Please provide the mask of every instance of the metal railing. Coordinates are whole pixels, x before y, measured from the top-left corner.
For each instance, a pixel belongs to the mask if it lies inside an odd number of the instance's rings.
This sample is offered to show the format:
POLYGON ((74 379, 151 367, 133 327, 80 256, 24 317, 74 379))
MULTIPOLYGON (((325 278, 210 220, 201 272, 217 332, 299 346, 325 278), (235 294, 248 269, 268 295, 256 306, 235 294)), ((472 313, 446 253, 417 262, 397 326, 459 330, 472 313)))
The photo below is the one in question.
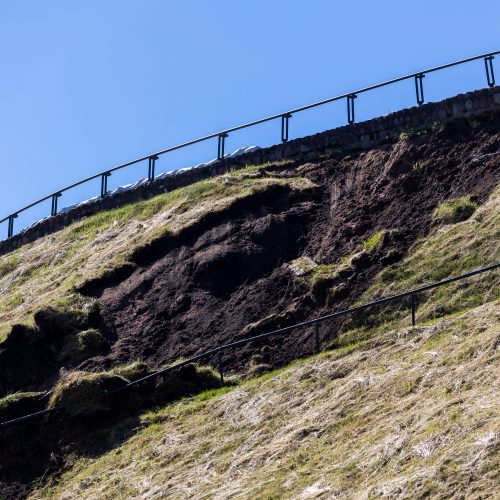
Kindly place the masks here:
MULTIPOLYGON (((168 373, 187 365, 201 360, 205 358, 211 358, 216 355, 221 384, 224 385, 224 365, 223 352, 246 344, 265 339, 277 335, 281 335, 314 325, 315 327, 314 338, 315 352, 318 353, 322 350, 318 324, 327 320, 347 315, 376 306, 411 296, 411 320, 412 326, 416 326, 416 307, 418 294, 441 286, 500 268, 500 262, 494 264, 460 275, 446 279, 405 292, 373 301, 348 309, 331 313, 314 319, 305 321, 286 327, 278 329, 251 337, 227 343, 190 357, 183 361, 133 381, 119 388, 106 392, 107 396, 119 393, 150 380, 161 377, 168 373)), ((71 405, 60 405, 0 423, 0 429, 42 416, 53 413, 77 404, 76 402, 71 405)))
POLYGON ((359 94, 413 78, 415 83, 417 105, 424 104, 423 78, 427 74, 480 59, 484 60, 487 83, 489 87, 495 87, 495 80, 493 64, 494 55, 500 54, 499 50, 434 67, 377 84, 290 110, 215 133, 162 150, 113 167, 65 187, 22 208, 0 220, 0 224, 7 221, 8 225, 7 238, 13 237, 14 231, 14 221, 19 214, 51 198, 51 216, 55 216, 58 212, 58 200, 64 192, 100 177, 100 195, 103 199, 107 193, 108 178, 113 172, 141 162, 148 162, 148 180, 152 182, 155 178, 155 164, 159 157, 173 151, 193 145, 214 138, 218 138, 217 158, 220 160, 224 159, 225 151, 225 141, 229 133, 274 120, 281 120, 281 142, 286 143, 289 137, 289 119, 296 113, 310 109, 343 99, 347 100, 347 120, 350 125, 355 122, 355 100, 359 94))

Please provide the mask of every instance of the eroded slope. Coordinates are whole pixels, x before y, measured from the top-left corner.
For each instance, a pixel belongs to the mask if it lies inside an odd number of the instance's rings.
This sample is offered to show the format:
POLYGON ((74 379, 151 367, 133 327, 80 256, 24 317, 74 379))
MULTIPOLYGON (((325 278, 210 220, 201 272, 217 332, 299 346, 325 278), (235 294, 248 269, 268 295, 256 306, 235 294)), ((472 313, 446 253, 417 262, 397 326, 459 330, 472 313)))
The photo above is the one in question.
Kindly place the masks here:
MULTIPOLYGON (((344 307, 357 300, 380 269, 403 258, 410 247, 433 227, 433 211, 444 200, 472 196, 475 205, 482 204, 500 180, 500 139, 497 121, 474 130, 463 124, 436 129, 425 135, 350 154, 331 152, 305 163, 297 162, 280 168, 281 175, 305 177, 321 188, 321 196, 312 203, 299 200, 276 205, 274 200, 266 199, 259 210, 232 218, 193 234, 176 248, 157 255, 156 263, 140 265, 125 281, 97 291, 105 311, 102 328, 116 334, 117 340, 110 356, 93 359, 86 367, 94 369, 136 359, 149 359, 158 364, 205 350, 216 344, 248 336, 303 320, 333 307, 344 307), (312 282, 291 272, 289 263, 298 258, 309 258, 318 266, 312 282)), ((277 339, 263 348, 265 361, 276 366, 311 351, 312 342, 304 342, 313 332, 297 332, 286 340, 277 339)), ((442 277, 495 261, 499 256, 486 252, 460 266, 448 255, 446 266, 435 263, 442 277)), ((246 368, 251 352, 243 348, 226 360, 232 369, 246 368)), ((333 340, 339 325, 332 324, 322 332, 323 340, 333 340)), ((498 237, 497 232, 481 227, 488 239, 498 237)), ((422 280, 432 280, 435 274, 421 275, 422 280)), ((462 239, 469 240, 470 231, 462 239)))
MULTIPOLYGON (((498 210, 500 171, 500 136, 497 116, 482 123, 463 123, 433 128, 414 138, 411 134, 368 151, 327 151, 280 165, 270 165, 225 175, 143 202, 94 216, 0 258, 0 314, 9 337, 0 345, 0 396, 19 391, 37 391, 32 411, 46 407, 63 386, 76 378, 117 380, 115 368, 140 360, 146 362, 142 374, 183 356, 206 350, 222 342, 247 337, 377 296, 470 270, 499 260, 498 210), (10 329, 11 323, 19 321, 28 322, 10 329)), ((0 488, 16 491, 31 487, 32 480, 49 469, 52 473, 71 463, 71 456, 89 452, 99 456, 138 426, 137 411, 159 400, 139 397, 89 409, 82 424, 62 414, 41 423, 31 422, 25 436, 30 436, 30 446, 15 438, 1 451, 0 488), (92 435, 103 442, 93 448, 92 435)), ((282 365, 314 350, 313 330, 308 329, 232 352, 223 359, 232 373, 245 376, 282 365)), ((484 275, 463 285, 456 285, 419 298, 418 321, 469 308, 498 297, 498 278, 484 275)), ((400 311, 381 309, 372 316, 355 317, 345 324, 339 321, 320 324, 322 343, 346 351, 399 326, 408 309, 400 311)), ((105 398, 103 386, 97 385, 97 398, 105 398)), ((229 464, 234 455, 223 458, 229 464)))

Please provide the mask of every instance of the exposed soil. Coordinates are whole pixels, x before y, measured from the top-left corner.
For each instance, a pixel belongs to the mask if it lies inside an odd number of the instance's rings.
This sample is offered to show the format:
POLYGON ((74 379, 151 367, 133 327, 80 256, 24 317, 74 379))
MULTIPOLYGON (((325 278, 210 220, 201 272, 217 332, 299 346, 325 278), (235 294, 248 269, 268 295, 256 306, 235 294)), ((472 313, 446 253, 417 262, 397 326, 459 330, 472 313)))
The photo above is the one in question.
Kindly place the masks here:
MULTIPOLYGON (((273 168, 273 175, 307 177, 318 186, 315 190, 296 191, 284 186, 243 199, 224 211, 210 214, 176 237, 168 236, 136 252, 130 264, 84 286, 80 292, 98 298, 102 308, 100 317, 59 319, 41 312, 35 316, 36 329, 16 326, 0 351, 0 396, 20 390, 47 390, 57 381, 62 365, 59 356, 68 325, 81 322, 80 329, 98 327, 109 343, 109 349, 81 364, 78 368, 96 371, 140 359, 154 367, 209 349, 222 343, 251 336, 313 317, 333 308, 346 307, 358 297, 383 266, 403 257, 410 245, 430 230, 432 210, 443 200, 471 194, 481 203, 500 180, 500 118, 494 114, 486 122, 474 125, 461 121, 438 132, 351 153, 318 153, 317 158, 273 168), (377 230, 391 230, 380 249, 357 259, 351 273, 313 289, 291 272, 287 263, 300 256, 308 256, 319 264, 331 263, 360 250, 362 242, 377 230)), ((266 363, 277 366, 313 350, 313 331, 305 329, 267 340, 256 350, 263 351, 266 363)), ((245 370, 256 345, 248 345, 225 355, 225 366, 234 371, 245 370)), ((321 324, 320 333, 323 340, 334 339, 339 324, 321 324)))
MULTIPOLYGON (((391 247, 393 256, 403 256, 410 245, 430 229, 432 209, 442 200, 472 193, 481 203, 500 179, 500 135, 497 119, 476 130, 461 122, 438 133, 385 145, 374 149, 288 167, 280 175, 304 175, 322 187, 320 200, 291 199, 286 193, 261 200, 261 204, 238 208, 165 249, 156 249, 154 257, 143 255, 138 260, 138 267, 128 278, 113 286, 98 290, 103 308, 104 328, 113 343, 111 354, 88 361, 85 368, 98 369, 137 359, 147 360, 157 366, 184 356, 201 352, 219 344, 290 324, 319 314, 327 308, 346 306, 357 298, 384 264, 387 247, 391 247), (398 230, 382 249, 359 262, 355 272, 336 285, 336 293, 313 293, 303 284, 298 283, 285 263, 301 255, 307 255, 319 263, 333 262, 360 249, 360 243, 375 231, 383 229, 398 230)), ((301 330, 284 337, 273 337, 264 348, 266 362, 278 366, 312 350, 312 330, 301 330)), ((225 362, 233 370, 244 369, 256 347, 249 345, 227 355, 225 362)), ((336 334, 336 324, 321 326, 322 339, 332 339, 336 334)))

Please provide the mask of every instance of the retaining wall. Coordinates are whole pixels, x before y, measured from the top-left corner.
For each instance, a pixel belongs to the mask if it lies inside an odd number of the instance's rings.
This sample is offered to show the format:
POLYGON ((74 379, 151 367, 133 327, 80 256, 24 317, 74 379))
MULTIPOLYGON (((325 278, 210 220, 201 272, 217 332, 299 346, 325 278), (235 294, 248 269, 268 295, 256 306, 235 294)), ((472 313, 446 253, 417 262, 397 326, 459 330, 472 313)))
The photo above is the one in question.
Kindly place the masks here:
POLYGON ((249 153, 233 158, 219 161, 210 165, 186 171, 141 185, 136 189, 109 196, 46 219, 6 240, 0 242, 0 256, 40 237, 56 231, 81 218, 106 210, 122 206, 126 204, 150 198, 165 192, 248 165, 255 165, 287 159, 299 159, 309 153, 326 149, 360 149, 369 148, 386 141, 393 140, 405 129, 423 129, 435 122, 445 123, 461 118, 473 119, 500 109, 500 88, 498 86, 455 96, 439 102, 426 104, 391 113, 385 116, 363 122, 344 126, 249 153))

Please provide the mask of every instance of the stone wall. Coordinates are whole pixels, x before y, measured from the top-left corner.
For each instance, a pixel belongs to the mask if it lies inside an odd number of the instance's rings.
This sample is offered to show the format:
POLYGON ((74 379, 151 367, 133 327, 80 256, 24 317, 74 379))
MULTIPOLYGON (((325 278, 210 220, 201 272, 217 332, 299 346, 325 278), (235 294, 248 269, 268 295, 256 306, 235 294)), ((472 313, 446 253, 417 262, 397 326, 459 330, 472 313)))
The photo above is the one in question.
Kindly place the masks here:
POLYGON ((267 148, 183 172, 144 184, 134 190, 122 192, 111 197, 106 197, 46 219, 34 226, 21 232, 9 239, 0 242, 0 256, 22 245, 33 241, 40 237, 56 231, 79 219, 96 213, 155 196, 237 168, 285 159, 297 159, 314 151, 320 151, 327 148, 338 149, 350 149, 369 148, 386 141, 396 139, 404 129, 423 129, 435 122, 445 123, 461 118, 472 119, 491 112, 500 108, 500 88, 498 86, 455 96, 436 103, 430 103, 398 111, 385 116, 352 125, 348 125, 267 148))

